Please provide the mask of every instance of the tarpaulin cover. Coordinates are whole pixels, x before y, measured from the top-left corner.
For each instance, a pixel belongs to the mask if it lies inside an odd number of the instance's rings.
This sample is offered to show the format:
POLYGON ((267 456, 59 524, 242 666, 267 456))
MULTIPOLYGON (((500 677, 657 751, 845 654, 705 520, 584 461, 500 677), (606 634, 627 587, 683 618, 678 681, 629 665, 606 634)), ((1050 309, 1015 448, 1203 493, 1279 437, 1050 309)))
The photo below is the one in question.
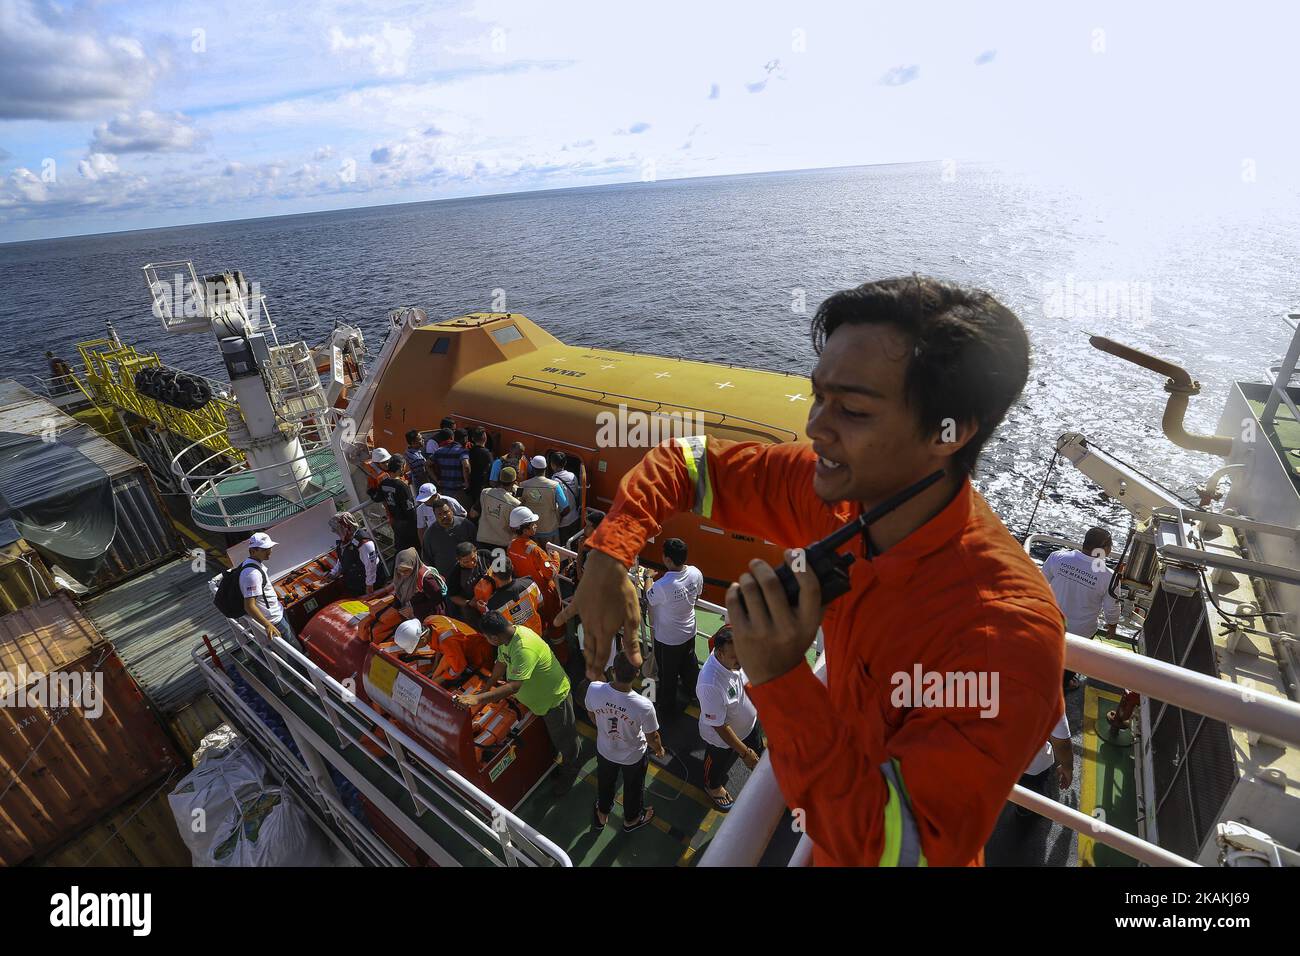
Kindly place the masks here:
POLYGON ((76 561, 96 559, 107 552, 116 534, 117 518, 111 478, 103 469, 75 449, 56 440, 47 441, 40 437, 0 431, 0 518, 12 519, 26 540, 55 554, 76 561))

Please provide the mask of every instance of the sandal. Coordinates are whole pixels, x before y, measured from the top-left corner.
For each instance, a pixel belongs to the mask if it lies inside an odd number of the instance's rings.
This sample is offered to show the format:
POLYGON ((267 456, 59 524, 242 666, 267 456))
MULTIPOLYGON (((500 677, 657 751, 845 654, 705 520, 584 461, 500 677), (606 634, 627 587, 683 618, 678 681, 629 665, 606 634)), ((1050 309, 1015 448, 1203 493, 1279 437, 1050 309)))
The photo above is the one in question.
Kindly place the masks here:
POLYGON ((706 792, 716 809, 720 812, 726 813, 735 804, 735 798, 724 790, 722 795, 716 795, 706 792))
POLYGON ((645 807, 638 818, 634 821, 625 824, 623 828, 623 833, 629 833, 639 829, 648 824, 654 819, 655 811, 653 807, 645 807))

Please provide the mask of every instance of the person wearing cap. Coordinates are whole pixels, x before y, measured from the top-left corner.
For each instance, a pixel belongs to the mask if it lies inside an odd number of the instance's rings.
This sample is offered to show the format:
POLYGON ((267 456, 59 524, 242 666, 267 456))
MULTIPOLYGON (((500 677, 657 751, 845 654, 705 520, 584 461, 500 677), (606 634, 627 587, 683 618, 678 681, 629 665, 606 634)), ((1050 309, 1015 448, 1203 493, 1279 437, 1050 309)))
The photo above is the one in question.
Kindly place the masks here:
POLYGON ((555 450, 549 453, 547 475, 561 485, 565 492, 567 503, 559 518, 560 525, 557 541, 565 542, 579 532, 582 516, 578 477, 568 467, 568 456, 562 451, 555 450))
POLYGON ((619 652, 612 663, 613 678, 610 682, 592 681, 584 696, 584 706, 596 730, 598 794, 594 812, 594 822, 599 829, 604 827, 613 808, 620 773, 623 781, 624 832, 632 832, 649 823, 655 816, 654 808, 643 805, 648 750, 652 749, 660 760, 666 757, 654 705, 631 686, 641 670, 619 652))
POLYGON ((474 605, 476 585, 488 574, 489 567, 487 554, 478 550, 472 542, 461 542, 456 546, 457 562, 448 580, 448 597, 453 615, 476 627, 482 616, 474 605))
POLYGON ((269 637, 280 637, 299 651, 304 650, 285 615, 283 606, 272 582, 270 572, 266 562, 277 543, 265 532, 258 532, 250 537, 248 545, 248 557, 242 564, 239 576, 239 581, 247 618, 262 628, 269 637))
POLYGON ((727 775, 738 757, 750 771, 754 769, 764 748, 762 729, 758 722, 756 709, 747 692, 748 679, 739 661, 731 628, 725 624, 713 637, 713 652, 700 670, 696 688, 700 709, 699 730, 706 747, 704 766, 705 790, 717 810, 726 813, 735 802, 726 787, 727 775))
POLYGON ((517 495, 516 470, 511 466, 505 466, 498 472, 499 486, 486 488, 480 494, 479 508, 478 541, 480 548, 490 551, 496 548, 508 549, 512 538, 509 523, 509 517, 513 509, 522 503, 517 495))
POLYGON ((467 518, 456 515, 450 499, 444 496, 431 501, 435 520, 424 532, 420 550, 423 561, 437 570, 444 580, 449 579, 457 562, 457 546, 463 542, 474 542, 477 532, 477 526, 467 518))
POLYGON ((420 620, 432 615, 445 614, 447 591, 446 581, 436 569, 424 564, 415 548, 410 548, 397 553, 395 560, 393 591, 397 607, 409 617, 420 620))
MULTIPOLYGON (((426 482, 420 485, 415 499, 417 505, 416 510, 416 520, 417 532, 422 542, 424 534, 428 527, 435 523, 434 505, 440 496, 436 485, 430 482, 426 482)), ((462 518, 467 516, 465 508, 453 498, 447 498, 455 515, 462 518)))
POLYGON ((509 451, 501 456, 493 462, 489 475, 489 482, 494 483, 504 483, 501 474, 502 469, 509 467, 515 471, 516 477, 526 472, 528 461, 524 444, 516 440, 511 446, 509 451))
POLYGON ((498 612, 484 615, 481 632, 498 651, 490 685, 498 685, 482 693, 459 695, 453 699, 459 706, 471 708, 513 696, 519 704, 541 717, 561 761, 553 786, 553 792, 558 795, 568 792, 582 771, 579 761, 580 746, 567 674, 546 643, 531 629, 513 624, 498 612))
POLYGON ((371 593, 386 582, 387 578, 375 544, 368 530, 360 526, 355 516, 349 512, 339 512, 330 518, 330 528, 337 536, 334 550, 336 559, 330 578, 342 578, 344 594, 349 597, 360 597, 371 593))
POLYGON ((416 506, 413 493, 409 485, 401 476, 406 460, 399 456, 390 456, 384 463, 387 474, 378 484, 371 497, 384 503, 393 530, 395 545, 398 550, 419 546, 419 537, 416 527, 416 506))
POLYGON ((545 629, 541 632, 548 640, 562 663, 567 663, 568 651, 562 632, 554 633, 551 625, 560 609, 560 593, 557 579, 558 565, 545 548, 534 540, 539 516, 525 505, 511 511, 510 524, 514 535, 507 553, 516 575, 531 578, 541 591, 543 602, 541 611, 545 629))
POLYGON ((569 508, 569 499, 563 485, 554 479, 546 476, 547 462, 545 456, 537 455, 531 461, 531 477, 520 483, 518 496, 522 504, 536 512, 537 528, 535 534, 538 541, 559 541, 560 516, 569 508))

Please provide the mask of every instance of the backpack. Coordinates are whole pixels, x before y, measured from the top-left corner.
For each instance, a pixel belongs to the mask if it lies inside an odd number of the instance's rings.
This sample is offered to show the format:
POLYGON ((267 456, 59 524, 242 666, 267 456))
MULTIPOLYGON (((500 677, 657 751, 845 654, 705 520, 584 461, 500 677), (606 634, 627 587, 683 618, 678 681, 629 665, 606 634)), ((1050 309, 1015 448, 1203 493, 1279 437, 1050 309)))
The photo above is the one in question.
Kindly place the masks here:
POLYGON ((219 584, 214 597, 214 606, 228 619, 236 619, 245 615, 244 597, 239 579, 243 570, 251 566, 263 575, 263 587, 265 587, 265 576, 259 567, 242 562, 240 564, 221 572, 219 584))

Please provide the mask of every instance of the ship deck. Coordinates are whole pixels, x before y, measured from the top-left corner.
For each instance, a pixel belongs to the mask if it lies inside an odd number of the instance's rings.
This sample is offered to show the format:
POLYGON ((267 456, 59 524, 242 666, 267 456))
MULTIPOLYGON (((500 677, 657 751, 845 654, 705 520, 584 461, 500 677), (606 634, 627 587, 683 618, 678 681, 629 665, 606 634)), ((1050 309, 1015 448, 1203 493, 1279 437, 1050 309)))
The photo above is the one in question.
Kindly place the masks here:
POLYGON ((247 472, 241 472, 216 480, 201 494, 194 496, 192 507, 193 520, 202 527, 210 529, 267 527, 291 517, 335 496, 343 488, 343 480, 332 452, 327 448, 306 454, 306 461, 321 490, 296 502, 279 495, 266 495, 258 489, 256 476, 247 472))

